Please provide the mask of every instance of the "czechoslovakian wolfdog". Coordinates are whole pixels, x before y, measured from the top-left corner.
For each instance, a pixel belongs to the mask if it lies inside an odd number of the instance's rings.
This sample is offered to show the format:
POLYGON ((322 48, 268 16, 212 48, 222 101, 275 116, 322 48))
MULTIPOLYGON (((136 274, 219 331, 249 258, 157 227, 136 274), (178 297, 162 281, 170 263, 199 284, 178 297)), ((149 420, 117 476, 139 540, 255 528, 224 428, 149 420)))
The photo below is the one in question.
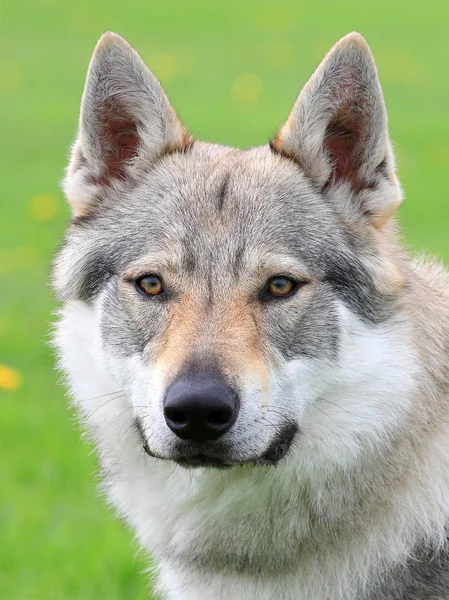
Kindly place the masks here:
POLYGON ((449 598, 447 527, 449 520, 449 276, 438 263, 411 260, 398 241, 394 215, 402 197, 388 135, 386 110, 374 60, 362 36, 351 33, 334 46, 300 94, 288 118, 270 144, 246 151, 195 141, 179 121, 158 81, 131 47, 118 34, 106 33, 95 48, 82 100, 79 132, 63 188, 74 214, 53 269, 54 288, 63 305, 54 338, 74 401, 98 451, 105 490, 111 503, 135 530, 138 540, 157 559, 156 580, 161 598, 175 600, 441 600, 449 598))

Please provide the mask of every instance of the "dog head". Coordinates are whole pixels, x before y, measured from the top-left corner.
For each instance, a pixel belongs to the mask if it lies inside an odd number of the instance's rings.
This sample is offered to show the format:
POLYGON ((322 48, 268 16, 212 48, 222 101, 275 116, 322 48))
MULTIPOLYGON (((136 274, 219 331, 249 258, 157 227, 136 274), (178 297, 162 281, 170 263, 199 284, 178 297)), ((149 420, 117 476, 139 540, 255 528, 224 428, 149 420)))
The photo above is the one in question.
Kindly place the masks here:
POLYGON ((74 215, 54 266, 53 279, 57 296, 71 308, 81 306, 91 314, 93 327, 77 339, 66 340, 61 346, 77 345, 77 351, 94 358, 125 393, 131 410, 113 417, 134 425, 136 437, 150 455, 187 465, 230 466, 246 462, 274 464, 285 456, 294 439, 322 425, 319 400, 332 397, 335 407, 350 389, 373 383, 384 363, 365 360, 366 352, 380 356, 383 351, 383 334, 403 285, 395 254, 393 214, 401 200, 387 129, 387 118, 375 64, 364 39, 352 33, 335 45, 301 93, 287 121, 269 145, 245 151, 198 142, 184 128, 155 77, 132 48, 118 35, 107 33, 99 41, 89 69, 81 109, 79 131, 64 187, 74 215))

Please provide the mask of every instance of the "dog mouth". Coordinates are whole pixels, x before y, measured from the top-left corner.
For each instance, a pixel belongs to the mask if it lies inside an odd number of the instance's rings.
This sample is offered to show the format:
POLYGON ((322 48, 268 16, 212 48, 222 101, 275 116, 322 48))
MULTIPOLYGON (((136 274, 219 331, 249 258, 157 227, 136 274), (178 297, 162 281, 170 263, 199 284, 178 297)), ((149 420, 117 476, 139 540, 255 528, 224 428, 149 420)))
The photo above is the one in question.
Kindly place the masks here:
POLYGON ((264 464, 273 465, 277 464, 281 460, 288 454, 295 438, 299 430, 297 423, 289 423, 281 429, 276 436, 267 450, 261 458, 264 464))
POLYGON ((219 469, 228 469, 234 466, 234 463, 230 462, 218 457, 209 455, 204 453, 200 453, 190 456, 183 456, 172 459, 179 465, 186 468, 194 468, 207 467, 219 469))
POLYGON ((219 451, 213 444, 208 445, 204 444, 200 447, 195 447, 189 444, 183 443, 173 456, 160 456, 152 452, 144 435, 140 421, 136 419, 135 424, 141 440, 144 450, 150 457, 174 462, 180 466, 190 469, 201 468, 227 469, 238 466, 249 465, 259 465, 276 466, 289 452, 299 430, 297 423, 290 422, 281 427, 265 452, 259 456, 244 458, 233 457, 229 449, 219 451))

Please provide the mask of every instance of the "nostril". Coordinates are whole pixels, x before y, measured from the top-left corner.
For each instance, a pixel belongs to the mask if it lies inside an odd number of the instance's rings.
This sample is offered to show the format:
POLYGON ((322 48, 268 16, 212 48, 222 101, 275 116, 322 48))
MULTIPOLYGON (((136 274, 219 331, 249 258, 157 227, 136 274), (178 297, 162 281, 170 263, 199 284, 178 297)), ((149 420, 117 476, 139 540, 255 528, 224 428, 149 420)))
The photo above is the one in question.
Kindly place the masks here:
POLYGON ((228 410, 214 411, 209 414, 207 418, 207 422, 212 425, 224 425, 228 423, 232 418, 233 413, 232 408, 228 410))
POLYGON ((227 432, 235 423, 239 410, 239 398, 236 392, 220 379, 216 374, 212 377, 207 372, 200 377, 195 374, 179 378, 170 386, 164 399, 163 410, 166 424, 171 431, 181 439, 201 443, 215 440, 227 432))
POLYGON ((185 425, 188 423, 188 418, 185 414, 180 411, 176 409, 170 408, 166 408, 165 411, 165 417, 171 421, 173 423, 180 426, 185 425))

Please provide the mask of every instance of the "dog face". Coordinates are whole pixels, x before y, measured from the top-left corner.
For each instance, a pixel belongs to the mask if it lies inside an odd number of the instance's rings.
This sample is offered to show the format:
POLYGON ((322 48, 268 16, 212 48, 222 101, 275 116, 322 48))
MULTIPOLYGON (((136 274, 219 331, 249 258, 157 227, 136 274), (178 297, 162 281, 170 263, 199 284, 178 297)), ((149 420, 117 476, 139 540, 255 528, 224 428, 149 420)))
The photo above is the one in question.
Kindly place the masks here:
POLYGON ((91 62, 82 103, 79 133, 64 189, 75 214, 54 267, 54 287, 68 307, 80 306, 89 311, 92 326, 76 343, 79 353, 97 352, 95 359, 125 393, 130 410, 114 416, 135 428, 136 438, 150 455, 188 466, 226 467, 243 463, 275 464, 285 456, 296 438, 321 425, 318 400, 332 396, 337 403, 351 385, 371 384, 381 367, 382 339, 403 286, 393 248, 391 216, 401 199, 388 140, 386 114, 374 63, 363 38, 353 33, 334 47, 302 92, 288 119, 269 146, 244 151, 193 141, 178 119, 156 79, 133 50, 118 35, 106 34, 99 42, 91 62), (365 342, 376 357, 374 362, 360 358, 365 342))

